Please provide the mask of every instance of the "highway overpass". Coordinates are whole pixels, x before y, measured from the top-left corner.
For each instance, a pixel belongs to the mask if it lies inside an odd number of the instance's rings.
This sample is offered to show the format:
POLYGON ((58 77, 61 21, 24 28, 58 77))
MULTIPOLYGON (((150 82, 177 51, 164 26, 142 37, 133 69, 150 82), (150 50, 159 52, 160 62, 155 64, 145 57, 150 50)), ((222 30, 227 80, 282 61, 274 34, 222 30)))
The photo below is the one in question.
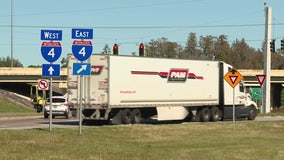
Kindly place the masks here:
MULTIPOLYGON (((42 75, 42 68, 21 68, 13 67, 15 68, 7 67, 0 67, 0 89, 10 88, 11 89, 16 88, 13 90, 22 89, 24 93, 23 87, 26 91, 29 87, 29 86, 33 84, 37 84, 38 79, 46 79, 42 75)), ((281 91, 283 87, 284 81, 284 70, 271 70, 271 105, 279 107, 281 104, 281 91)), ((263 74, 263 70, 247 70, 239 69, 238 71, 243 75, 244 79, 244 83, 247 88, 252 87, 258 87, 260 86, 257 80, 256 75, 263 74)), ((60 74, 61 76, 57 78, 53 78, 53 90, 63 94, 66 93, 67 85, 67 68, 61 68, 60 74)), ((29 93, 29 89, 27 92, 27 96, 29 93)))
MULTIPOLYGON (((14 82, 33 83, 37 83, 38 79, 44 79, 44 77, 42 77, 42 69, 40 68, 19 68, 15 67, 11 68, 12 67, 0 67, 0 82, 14 82)), ((263 70, 248 70, 240 69, 238 70, 244 77, 244 81, 246 85, 251 86, 257 86, 259 85, 257 79, 256 80, 256 75, 263 74, 263 70)), ((284 84, 284 70, 271 70, 271 83, 277 83, 284 84)), ((67 68, 61 68, 60 75, 61 76, 57 78, 53 78, 54 83, 66 83, 67 81, 67 68)))
MULTIPOLYGON (((12 67, 14 68, 8 67, 0 67, 0 89, 3 89, 15 92, 20 92, 20 94, 22 94, 26 96, 29 96, 29 89, 31 85, 37 84, 39 79, 47 79, 46 77, 42 77, 42 68, 24 68, 12 67)), ((60 75, 61 73, 60 77, 54 77, 53 80, 53 91, 60 94, 64 95, 66 93, 67 85, 67 68, 61 68, 60 75)))

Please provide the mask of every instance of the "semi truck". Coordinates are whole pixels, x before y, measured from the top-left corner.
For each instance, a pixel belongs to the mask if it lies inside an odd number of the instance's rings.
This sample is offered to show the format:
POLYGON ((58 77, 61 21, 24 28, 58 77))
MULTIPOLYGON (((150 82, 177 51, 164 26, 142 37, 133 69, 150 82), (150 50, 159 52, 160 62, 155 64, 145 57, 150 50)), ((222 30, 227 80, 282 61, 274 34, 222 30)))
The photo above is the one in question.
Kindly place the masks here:
POLYGON ((245 88, 242 81, 233 89, 224 79, 224 75, 234 67, 222 61, 208 61, 181 59, 142 57, 134 56, 92 54, 90 58, 85 63, 90 63, 90 75, 84 76, 72 75, 80 72, 84 66, 77 71, 73 67, 73 63, 80 63, 70 53, 68 56, 68 102, 70 107, 78 111, 78 107, 82 107, 83 121, 100 121, 111 122, 111 124, 140 124, 142 120, 150 118, 160 121, 198 121, 205 122, 232 119, 234 114, 236 119, 243 119, 254 120, 257 115, 257 104, 252 100, 250 95, 245 92, 245 88))

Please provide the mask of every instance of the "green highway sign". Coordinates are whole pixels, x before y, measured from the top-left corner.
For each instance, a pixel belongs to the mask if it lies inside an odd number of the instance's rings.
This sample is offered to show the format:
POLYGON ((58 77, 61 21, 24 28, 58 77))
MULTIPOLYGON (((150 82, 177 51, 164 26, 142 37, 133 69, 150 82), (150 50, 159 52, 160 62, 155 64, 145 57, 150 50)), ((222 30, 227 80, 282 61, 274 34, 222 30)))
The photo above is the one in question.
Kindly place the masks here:
POLYGON ((252 88, 252 98, 257 99, 262 99, 262 88, 252 88))

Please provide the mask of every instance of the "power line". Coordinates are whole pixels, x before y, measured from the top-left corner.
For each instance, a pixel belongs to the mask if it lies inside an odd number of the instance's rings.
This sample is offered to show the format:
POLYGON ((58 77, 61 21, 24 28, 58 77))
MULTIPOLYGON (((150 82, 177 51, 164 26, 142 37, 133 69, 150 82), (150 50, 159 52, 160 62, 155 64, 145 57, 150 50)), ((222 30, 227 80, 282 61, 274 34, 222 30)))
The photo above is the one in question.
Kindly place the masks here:
MULTIPOLYGON (((265 24, 260 23, 258 24, 231 24, 213 25, 190 25, 182 26, 184 25, 168 26, 89 26, 85 27, 73 26, 41 26, 23 25, 15 25, 12 27, 18 28, 64 28, 85 28, 104 29, 172 29, 199 28, 223 28, 242 27, 253 27, 264 26, 265 24)), ((271 25, 276 25, 280 26, 284 25, 284 23, 275 23, 271 25)), ((0 25, 1 28, 7 27, 11 27, 10 25, 0 25)))
MULTIPOLYGON (((96 8, 92 9, 78 10, 60 11, 49 12, 35 13, 13 14, 13 15, 18 17, 21 16, 34 16, 51 15, 66 14, 85 13, 89 14, 91 12, 96 12, 107 11, 111 10, 112 11, 114 10, 129 9, 145 8, 152 7, 158 7, 170 5, 180 4, 193 3, 195 2, 202 3, 202 1, 207 1, 205 0, 179 0, 181 1, 177 1, 171 2, 173 1, 167 2, 154 3, 144 4, 139 4, 135 3, 134 5, 118 5, 111 7, 96 8)), ((5 15, 7 16, 0 16, 1 17, 10 17, 10 15, 5 15)))

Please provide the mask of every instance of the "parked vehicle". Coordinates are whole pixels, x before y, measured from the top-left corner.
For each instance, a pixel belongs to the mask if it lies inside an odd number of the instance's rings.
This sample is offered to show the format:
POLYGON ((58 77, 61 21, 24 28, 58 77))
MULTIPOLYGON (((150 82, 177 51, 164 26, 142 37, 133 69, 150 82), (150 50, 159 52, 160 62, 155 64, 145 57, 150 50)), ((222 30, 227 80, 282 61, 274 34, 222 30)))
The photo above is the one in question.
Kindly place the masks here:
MULTIPOLYGON (((52 99, 52 118, 55 118, 55 116, 65 116, 68 120, 69 116, 69 109, 68 105, 67 98, 63 96, 53 96, 52 99)), ((44 107, 44 118, 48 118, 50 114, 50 98, 48 98, 46 103, 44 107)))
POLYGON ((133 56, 99 55, 93 54, 87 63, 91 63, 91 76, 83 76, 82 95, 79 89, 80 80, 79 76, 73 75, 73 63, 77 61, 72 55, 68 55, 68 104, 73 108, 78 110, 80 102, 78 96, 83 95, 82 100, 84 120, 103 120, 107 121, 111 120, 112 124, 119 124, 140 123, 142 118, 148 118, 156 115, 158 121, 171 120, 190 120, 206 122, 209 121, 215 121, 233 118, 233 106, 235 106, 235 118, 254 120, 258 109, 256 103, 250 99, 245 90, 242 82, 235 87, 235 95, 232 88, 224 79, 224 75, 233 68, 232 66, 221 61, 208 61, 177 59, 141 57, 133 56))

